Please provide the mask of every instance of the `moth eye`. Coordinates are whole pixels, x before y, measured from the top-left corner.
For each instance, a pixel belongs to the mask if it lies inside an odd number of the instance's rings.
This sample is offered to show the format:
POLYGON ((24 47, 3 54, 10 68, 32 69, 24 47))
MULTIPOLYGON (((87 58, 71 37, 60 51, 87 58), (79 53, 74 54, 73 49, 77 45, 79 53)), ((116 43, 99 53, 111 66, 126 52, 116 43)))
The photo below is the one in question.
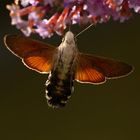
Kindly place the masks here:
POLYGON ((64 42, 65 38, 62 38, 62 42, 64 42))

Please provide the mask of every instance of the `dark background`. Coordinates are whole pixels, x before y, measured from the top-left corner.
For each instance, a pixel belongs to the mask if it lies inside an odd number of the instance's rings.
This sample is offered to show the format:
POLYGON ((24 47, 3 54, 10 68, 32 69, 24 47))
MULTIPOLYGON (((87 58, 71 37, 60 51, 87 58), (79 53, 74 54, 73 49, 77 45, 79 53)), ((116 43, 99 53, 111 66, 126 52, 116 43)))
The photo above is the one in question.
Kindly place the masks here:
MULTIPOLYGON (((91 28, 78 37, 78 47, 80 51, 101 55, 125 61, 131 64, 135 67, 135 71, 127 77, 115 80, 108 80, 105 84, 97 86, 84 84, 75 83, 75 91, 73 94, 66 107, 61 109, 53 109, 48 107, 45 96, 45 88, 44 84, 47 79, 47 75, 41 75, 26 68, 19 59, 9 52, 5 47, 3 43, 3 36, 6 34, 10 34, 21 33, 15 27, 10 25, 10 18, 8 15, 8 11, 4 8, 7 2, 3 0, 0 4, 0 79, 0 140, 41 140, 48 139, 55 140, 53 139, 62 140, 64 139, 69 140, 78 140, 76 139, 85 140, 136 140, 140 139, 139 133, 140 131, 140 86, 140 66, 139 62, 140 48, 140 15, 135 15, 129 20, 123 23, 120 23, 116 21, 111 21, 105 24, 98 24, 95 28, 91 28)), ((61 41, 60 37, 57 36, 50 39, 46 39, 45 41, 57 46, 61 41)), ((72 31, 76 33, 83 29, 78 28, 78 30, 74 28, 72 31)), ((42 39, 40 37, 36 36, 38 39, 42 39)))

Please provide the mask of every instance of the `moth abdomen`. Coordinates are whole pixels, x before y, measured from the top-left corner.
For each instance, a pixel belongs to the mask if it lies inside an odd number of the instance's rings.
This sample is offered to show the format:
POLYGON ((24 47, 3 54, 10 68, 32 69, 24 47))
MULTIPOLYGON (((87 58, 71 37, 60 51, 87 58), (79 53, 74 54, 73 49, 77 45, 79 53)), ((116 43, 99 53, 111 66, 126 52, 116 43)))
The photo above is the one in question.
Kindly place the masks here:
POLYGON ((52 82, 47 85, 46 93, 46 97, 49 105, 53 107, 61 107, 65 106, 65 105, 71 94, 71 90, 70 88, 66 88, 65 86, 54 85, 52 82))
POLYGON ((53 73, 54 74, 50 75, 46 83, 46 96, 49 106, 56 107, 56 108, 65 106, 65 103, 66 105, 68 99, 70 98, 72 90, 73 85, 73 81, 70 80, 70 74, 68 77, 67 75, 65 79, 60 79, 58 75, 59 74, 53 73))

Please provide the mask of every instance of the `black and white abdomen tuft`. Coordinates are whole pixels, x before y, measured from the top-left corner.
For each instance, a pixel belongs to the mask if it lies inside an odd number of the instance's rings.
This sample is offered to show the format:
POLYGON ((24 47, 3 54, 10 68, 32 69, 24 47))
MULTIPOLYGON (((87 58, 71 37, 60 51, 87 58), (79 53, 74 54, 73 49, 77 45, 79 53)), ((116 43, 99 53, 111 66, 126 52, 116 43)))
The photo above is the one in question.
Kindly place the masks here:
POLYGON ((68 102, 67 101, 70 97, 73 90, 73 79, 71 79, 71 75, 72 74, 68 73, 65 75, 65 79, 62 79, 58 76, 60 75, 59 71, 55 70, 57 71, 55 71, 51 73, 50 74, 48 80, 46 82, 46 95, 47 101, 49 106, 56 108, 66 106, 64 105, 68 102))

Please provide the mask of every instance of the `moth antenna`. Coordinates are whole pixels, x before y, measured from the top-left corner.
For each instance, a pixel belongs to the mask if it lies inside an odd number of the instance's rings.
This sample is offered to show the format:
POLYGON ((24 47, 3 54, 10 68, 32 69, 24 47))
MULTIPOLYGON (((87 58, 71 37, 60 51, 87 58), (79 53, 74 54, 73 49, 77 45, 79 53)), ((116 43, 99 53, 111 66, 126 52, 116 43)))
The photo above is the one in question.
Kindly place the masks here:
POLYGON ((94 23, 91 24, 80 32, 74 37, 76 38, 84 32, 94 25, 94 23))

